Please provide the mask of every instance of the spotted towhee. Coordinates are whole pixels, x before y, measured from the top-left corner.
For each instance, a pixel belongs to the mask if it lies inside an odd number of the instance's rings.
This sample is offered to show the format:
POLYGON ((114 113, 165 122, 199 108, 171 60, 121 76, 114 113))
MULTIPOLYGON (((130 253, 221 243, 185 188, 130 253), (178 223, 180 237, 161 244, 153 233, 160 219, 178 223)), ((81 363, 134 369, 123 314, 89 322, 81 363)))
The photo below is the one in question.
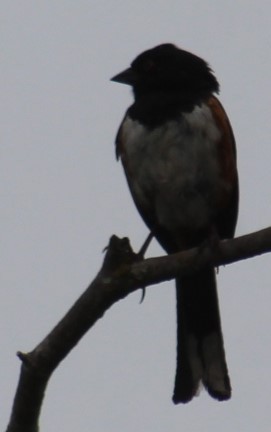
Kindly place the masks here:
MULTIPOLYGON (((135 101, 128 109, 117 134, 116 145, 117 156, 121 159, 132 196, 141 216, 157 240, 168 253, 173 253, 197 246, 215 236, 221 239, 233 237, 238 213, 238 184, 235 141, 227 115, 214 93, 218 93, 219 85, 211 69, 204 60, 171 44, 162 44, 139 55, 126 70, 115 76, 112 80, 132 86, 135 101)), ((215 270, 211 265, 201 270, 177 279, 177 367, 173 399, 175 403, 190 401, 196 394, 201 381, 212 397, 218 400, 228 400, 232 394, 225 356, 218 304, 215 270)))

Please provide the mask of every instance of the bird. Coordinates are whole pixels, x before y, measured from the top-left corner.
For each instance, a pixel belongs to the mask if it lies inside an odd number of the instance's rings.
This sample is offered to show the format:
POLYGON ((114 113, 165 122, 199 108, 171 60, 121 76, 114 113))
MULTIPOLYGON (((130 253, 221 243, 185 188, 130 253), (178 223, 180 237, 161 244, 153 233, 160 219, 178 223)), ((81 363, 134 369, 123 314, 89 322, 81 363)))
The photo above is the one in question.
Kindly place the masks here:
MULTIPOLYGON (((219 84, 209 64, 200 57, 170 43, 164 43, 140 53, 128 68, 113 77, 111 81, 128 85, 132 88, 134 101, 125 114, 117 133, 116 142, 116 157, 121 160, 132 197, 141 216, 151 233, 168 255, 192 248, 215 243, 221 240, 233 238, 237 221, 239 193, 235 139, 229 119, 221 103, 216 96, 219 92, 219 84)), ((226 359, 219 308, 216 279, 216 269, 211 264, 176 278, 177 332, 176 374, 172 400, 175 404, 190 402, 203 386, 212 397, 220 402, 231 398, 231 386, 226 359)))

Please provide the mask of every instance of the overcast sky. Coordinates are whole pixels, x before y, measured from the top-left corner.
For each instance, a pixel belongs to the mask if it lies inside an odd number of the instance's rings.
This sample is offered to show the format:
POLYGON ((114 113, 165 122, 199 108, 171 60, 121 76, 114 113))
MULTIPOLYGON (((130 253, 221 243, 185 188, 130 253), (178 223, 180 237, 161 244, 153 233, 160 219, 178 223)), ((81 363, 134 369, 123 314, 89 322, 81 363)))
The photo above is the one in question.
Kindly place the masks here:
MULTIPOLYGON (((271 225, 271 88, 271 8, 270 1, 158 0, 143 1, 65 0, 2 0, 0 7, 1 72, 0 191, 1 196, 0 325, 1 366, 0 371, 0 428, 4 430, 8 419, 21 365, 15 355, 17 350, 32 350, 57 322, 94 277, 102 262, 102 252, 111 234, 129 236, 135 249, 139 248, 147 233, 130 197, 120 163, 116 163, 114 151, 115 134, 126 109, 133 100, 129 88, 109 81, 112 76, 126 67, 139 52, 164 42, 172 42, 203 57, 210 63, 221 85, 220 98, 231 120, 237 142, 241 197, 237 234, 243 234, 271 225)), ((217 403, 203 391, 190 404, 174 406, 171 401, 175 369, 175 291, 173 281, 148 288, 145 302, 139 306, 140 293, 135 293, 112 307, 59 367, 49 382, 40 422, 41 431, 163 432, 230 431, 263 432, 270 428, 271 337, 270 332, 271 277, 270 256, 266 255, 220 269, 218 277, 220 303, 227 359, 234 394, 229 402, 217 403)), ((148 256, 163 254, 161 248, 153 241, 148 256)))

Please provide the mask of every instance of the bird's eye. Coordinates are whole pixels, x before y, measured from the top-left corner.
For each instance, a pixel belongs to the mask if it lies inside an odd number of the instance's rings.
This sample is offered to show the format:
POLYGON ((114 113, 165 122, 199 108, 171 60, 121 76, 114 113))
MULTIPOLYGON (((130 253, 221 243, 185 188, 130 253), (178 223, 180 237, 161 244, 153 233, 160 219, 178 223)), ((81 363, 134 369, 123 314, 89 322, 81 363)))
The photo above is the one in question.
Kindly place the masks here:
POLYGON ((143 66, 144 72, 150 73, 148 72, 153 72, 157 69, 156 64, 153 60, 149 60, 145 62, 143 66))

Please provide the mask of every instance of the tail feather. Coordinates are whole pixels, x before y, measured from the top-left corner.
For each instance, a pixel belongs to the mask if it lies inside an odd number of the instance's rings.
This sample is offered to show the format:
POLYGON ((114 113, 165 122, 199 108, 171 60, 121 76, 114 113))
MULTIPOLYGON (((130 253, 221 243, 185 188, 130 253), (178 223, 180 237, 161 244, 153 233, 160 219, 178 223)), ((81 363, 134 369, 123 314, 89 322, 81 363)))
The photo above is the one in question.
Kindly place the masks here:
POLYGON ((218 400, 226 400, 230 398, 231 394, 231 389, 225 356, 218 304, 215 273, 213 268, 208 268, 191 276, 185 277, 176 281, 177 295, 177 366, 173 399, 174 403, 185 403, 190 401, 197 393, 199 388, 201 382, 212 397, 218 400))

